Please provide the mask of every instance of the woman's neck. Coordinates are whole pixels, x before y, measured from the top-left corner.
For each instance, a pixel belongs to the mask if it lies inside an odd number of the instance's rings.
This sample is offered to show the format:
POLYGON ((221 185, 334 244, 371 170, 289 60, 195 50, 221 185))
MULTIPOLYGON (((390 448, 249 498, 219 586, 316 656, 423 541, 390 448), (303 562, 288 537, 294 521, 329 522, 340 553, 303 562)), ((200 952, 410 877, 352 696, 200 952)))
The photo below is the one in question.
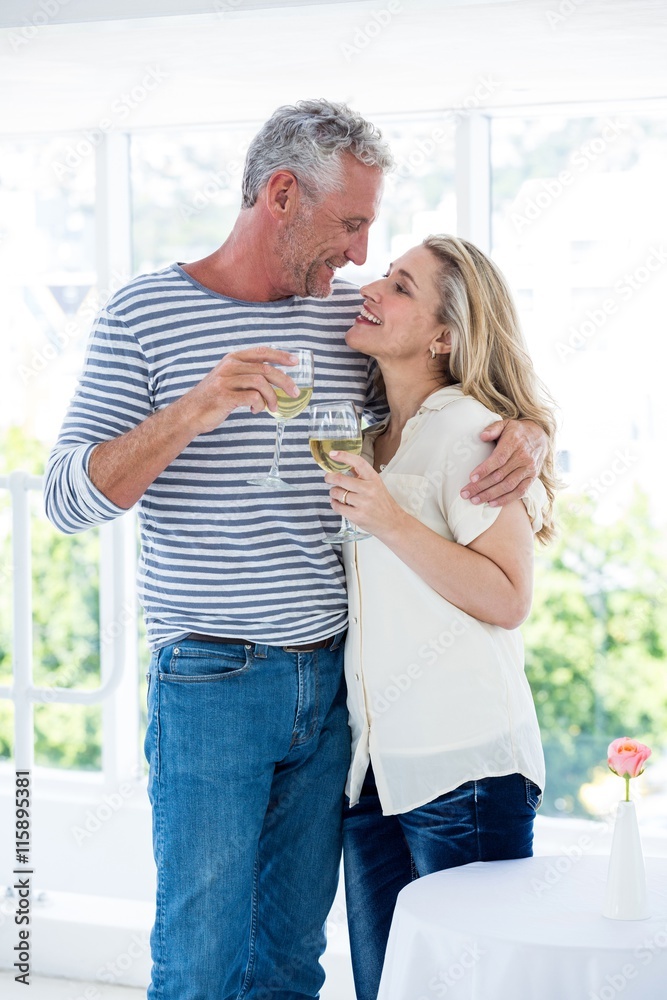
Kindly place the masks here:
POLYGON ((402 373, 398 374, 388 373, 382 370, 388 404, 390 412, 390 421, 386 432, 393 437, 399 437, 407 421, 417 413, 424 400, 443 385, 439 378, 434 377, 427 373, 421 378, 415 379, 414 373, 402 373))

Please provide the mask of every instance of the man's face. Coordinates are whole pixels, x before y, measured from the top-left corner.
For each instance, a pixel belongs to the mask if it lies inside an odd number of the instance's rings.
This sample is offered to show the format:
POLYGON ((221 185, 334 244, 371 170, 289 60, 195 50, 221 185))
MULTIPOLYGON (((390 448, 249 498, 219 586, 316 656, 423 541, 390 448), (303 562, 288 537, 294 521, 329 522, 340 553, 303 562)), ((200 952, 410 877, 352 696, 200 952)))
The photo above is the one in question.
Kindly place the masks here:
POLYGON ((281 283, 289 288, 289 294, 326 298, 330 293, 335 270, 350 261, 362 265, 366 259, 368 231, 379 210, 383 180, 380 170, 363 164, 350 154, 344 154, 342 173, 342 189, 327 195, 314 204, 299 202, 293 218, 280 233, 277 249, 282 270, 281 283))

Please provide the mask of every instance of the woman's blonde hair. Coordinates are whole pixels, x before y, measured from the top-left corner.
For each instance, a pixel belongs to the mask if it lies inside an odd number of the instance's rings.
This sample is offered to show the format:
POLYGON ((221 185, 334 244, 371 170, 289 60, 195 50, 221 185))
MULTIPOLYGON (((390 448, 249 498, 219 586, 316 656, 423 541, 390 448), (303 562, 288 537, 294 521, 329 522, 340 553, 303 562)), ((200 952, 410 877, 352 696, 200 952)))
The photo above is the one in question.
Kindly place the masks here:
POLYGON ((529 418, 543 428, 549 440, 549 450, 540 475, 548 496, 548 502, 543 513, 543 526, 537 535, 541 542, 547 543, 554 535, 553 502, 559 483, 555 470, 554 442, 556 429, 553 400, 535 373, 521 330, 513 299, 504 278, 494 263, 470 242, 448 235, 432 235, 422 242, 439 263, 438 286, 440 301, 439 319, 451 333, 452 348, 450 355, 438 355, 438 361, 443 367, 443 379, 447 384, 461 383, 461 390, 504 418, 529 418))

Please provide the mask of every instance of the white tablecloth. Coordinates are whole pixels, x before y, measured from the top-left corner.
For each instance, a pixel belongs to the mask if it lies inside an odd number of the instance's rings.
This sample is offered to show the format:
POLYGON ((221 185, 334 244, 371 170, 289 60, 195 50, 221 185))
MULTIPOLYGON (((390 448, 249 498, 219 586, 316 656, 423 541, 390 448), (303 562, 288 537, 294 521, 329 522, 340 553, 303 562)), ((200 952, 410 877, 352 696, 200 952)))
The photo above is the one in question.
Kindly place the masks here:
POLYGON ((667 859, 645 859, 652 917, 642 921, 617 921, 602 917, 608 858, 598 856, 571 858, 566 855, 487 863, 476 863, 430 875, 411 883, 399 895, 391 930, 378 1000, 634 1000, 667 1000, 667 859))

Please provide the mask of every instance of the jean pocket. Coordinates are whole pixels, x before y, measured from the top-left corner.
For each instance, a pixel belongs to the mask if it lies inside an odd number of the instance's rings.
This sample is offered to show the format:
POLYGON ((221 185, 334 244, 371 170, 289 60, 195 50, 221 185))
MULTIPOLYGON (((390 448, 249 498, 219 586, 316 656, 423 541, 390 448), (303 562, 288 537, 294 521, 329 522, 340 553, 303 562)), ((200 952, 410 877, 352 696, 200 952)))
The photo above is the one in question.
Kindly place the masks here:
POLYGON ((168 661, 167 671, 160 676, 162 680, 185 682, 209 682, 239 675, 248 670, 252 662, 252 645, 202 643, 198 642, 194 643, 186 641, 174 646, 168 661))
POLYGON ((528 778, 524 778, 525 783, 526 799, 528 805, 535 810, 538 809, 542 801, 542 789, 528 778))

